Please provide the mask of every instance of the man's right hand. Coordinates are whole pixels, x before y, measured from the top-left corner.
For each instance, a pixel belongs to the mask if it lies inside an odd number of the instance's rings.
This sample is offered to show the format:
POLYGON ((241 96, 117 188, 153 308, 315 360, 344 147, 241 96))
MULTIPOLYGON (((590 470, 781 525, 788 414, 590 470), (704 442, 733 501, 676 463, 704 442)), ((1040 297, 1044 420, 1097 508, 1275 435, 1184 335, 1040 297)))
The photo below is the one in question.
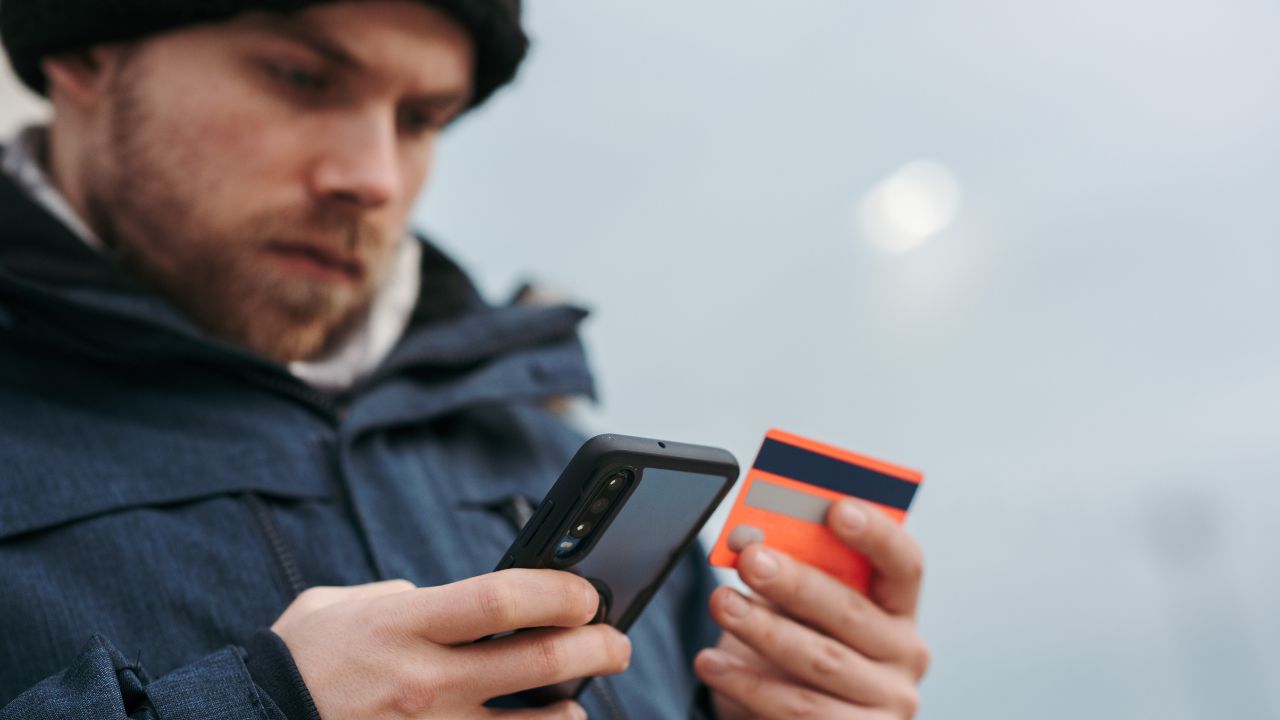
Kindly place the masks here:
POLYGON ((587 717, 581 707, 571 701, 529 710, 493 710, 482 705, 491 698, 578 678, 623 672, 629 664, 631 648, 626 636, 606 624, 590 625, 599 603, 597 590, 581 577, 563 571, 510 569, 442 586, 417 589, 404 580, 349 588, 319 588, 302 594, 272 627, 287 645, 323 720, 369 720, 418 718, 544 720, 587 717), (474 644, 474 640, 527 627, 539 629, 474 644))

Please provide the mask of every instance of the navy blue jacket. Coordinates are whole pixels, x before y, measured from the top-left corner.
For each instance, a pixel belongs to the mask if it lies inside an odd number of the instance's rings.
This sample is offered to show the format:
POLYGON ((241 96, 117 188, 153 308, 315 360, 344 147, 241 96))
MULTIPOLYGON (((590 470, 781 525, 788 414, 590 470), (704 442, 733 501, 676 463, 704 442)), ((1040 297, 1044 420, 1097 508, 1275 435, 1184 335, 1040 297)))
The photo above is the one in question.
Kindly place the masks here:
MULTIPOLYGON (((0 720, 69 718, 294 719, 317 717, 285 647, 267 628, 303 588, 404 578, 424 587, 489 572, 518 530, 515 510, 542 497, 583 438, 543 405, 551 397, 593 392, 576 329, 585 314, 576 307, 488 306, 455 264, 425 244, 422 293, 409 330, 376 374, 339 398, 318 393, 272 362, 208 336, 105 256, 90 249, 6 179, 0 181, 0 720)), ((699 553, 690 553, 633 628, 633 664, 625 674, 593 683, 582 700, 592 718, 688 718, 695 693, 691 656, 718 635, 705 610, 713 580, 699 553)))

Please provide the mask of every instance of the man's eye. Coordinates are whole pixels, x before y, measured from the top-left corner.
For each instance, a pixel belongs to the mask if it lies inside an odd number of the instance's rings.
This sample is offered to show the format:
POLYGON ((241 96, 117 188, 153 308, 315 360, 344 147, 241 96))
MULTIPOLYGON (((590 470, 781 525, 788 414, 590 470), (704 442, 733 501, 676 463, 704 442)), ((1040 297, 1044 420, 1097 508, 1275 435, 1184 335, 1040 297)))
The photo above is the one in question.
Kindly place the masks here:
POLYGON ((445 123, 435 114, 409 109, 401 110, 399 124, 403 131, 412 134, 420 134, 441 129, 445 123))
POLYGON ((269 72, 279 81, 297 90, 312 93, 318 93, 328 88, 328 82, 324 77, 292 66, 272 63, 268 65, 269 72))

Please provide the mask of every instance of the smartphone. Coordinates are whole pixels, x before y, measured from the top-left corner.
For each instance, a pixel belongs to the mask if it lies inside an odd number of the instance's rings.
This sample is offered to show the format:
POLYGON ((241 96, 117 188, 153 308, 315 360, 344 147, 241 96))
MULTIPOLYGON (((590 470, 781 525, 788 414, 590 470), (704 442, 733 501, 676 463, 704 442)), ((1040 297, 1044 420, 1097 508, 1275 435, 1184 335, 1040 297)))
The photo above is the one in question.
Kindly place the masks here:
MULTIPOLYGON (((551 568, 577 573, 595 585, 601 598, 597 621, 605 622, 625 633, 658 589, 738 478, 740 465, 728 451, 712 447, 606 433, 588 440, 576 453, 495 569, 551 568)), ((590 678, 522 693, 521 700, 543 704, 579 695, 590 678)))

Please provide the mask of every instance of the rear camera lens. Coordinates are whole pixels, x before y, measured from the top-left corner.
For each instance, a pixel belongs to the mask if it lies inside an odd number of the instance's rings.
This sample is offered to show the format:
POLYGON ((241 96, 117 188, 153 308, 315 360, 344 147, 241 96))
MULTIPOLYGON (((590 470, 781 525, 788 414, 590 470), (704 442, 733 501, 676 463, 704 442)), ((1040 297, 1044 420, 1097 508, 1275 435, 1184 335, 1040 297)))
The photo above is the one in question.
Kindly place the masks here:
POLYGON ((610 503, 610 500, 606 498, 599 498, 592 503, 589 508, 589 513, 593 515, 598 515, 603 513, 608 507, 610 503))
POLYGON ((556 545, 555 556, 565 558, 572 554, 577 547, 580 541, 567 535, 556 545))
POLYGON ((612 475, 606 483, 605 491, 612 493, 619 491, 626 484, 630 477, 626 470, 612 475))
POLYGON ((592 524, 588 521, 581 521, 573 526, 569 533, 569 537, 580 540, 585 537, 592 530, 592 524))

